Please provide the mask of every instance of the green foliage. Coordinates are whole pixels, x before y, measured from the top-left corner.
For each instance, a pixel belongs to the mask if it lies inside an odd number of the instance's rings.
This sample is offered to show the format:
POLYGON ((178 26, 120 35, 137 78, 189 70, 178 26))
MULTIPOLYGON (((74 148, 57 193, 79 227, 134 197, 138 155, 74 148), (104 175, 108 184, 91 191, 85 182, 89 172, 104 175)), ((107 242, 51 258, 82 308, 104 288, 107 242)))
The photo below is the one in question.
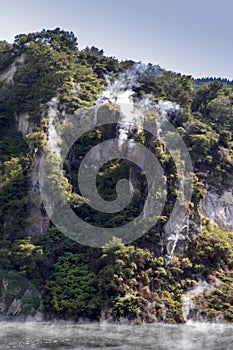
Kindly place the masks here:
POLYGON ((13 129, 3 128, 1 129, 0 150, 0 158, 1 162, 8 161, 13 157, 17 157, 23 161, 24 163, 26 160, 28 152, 28 148, 27 144, 20 133, 13 129))
POLYGON ((192 273, 196 274, 201 279, 206 280, 212 285, 212 289, 208 289, 201 295, 195 298, 193 302, 194 302, 198 311, 196 318, 199 320, 207 320, 211 321, 222 320, 232 322, 232 300, 233 270, 233 251, 232 253, 233 236, 233 232, 225 232, 219 229, 218 226, 210 222, 208 218, 202 218, 203 229, 196 239, 190 242, 187 254, 192 262, 192 273))
POLYGON ((77 46, 77 39, 73 32, 64 31, 59 28, 52 30, 46 30, 44 29, 40 32, 25 34, 20 34, 15 37, 14 46, 18 51, 23 50, 28 46, 36 42, 40 45, 44 44, 56 51, 60 52, 64 52, 69 54, 76 50, 77 46))
POLYGON ((26 139, 29 146, 30 150, 34 152, 36 149, 38 152, 42 152, 44 149, 47 143, 46 140, 46 136, 44 132, 42 131, 38 131, 31 133, 25 136, 26 139))
POLYGON ((198 236, 197 239, 190 244, 190 258, 193 252, 192 261, 194 265, 198 265, 203 264, 205 267, 205 273, 209 273, 214 270, 222 268, 225 266, 233 267, 233 253, 232 249, 233 243, 233 233, 223 231, 219 229, 217 225, 212 225, 209 223, 202 231, 198 236))
POLYGON ((72 62, 69 57, 63 52, 59 52, 50 48, 46 43, 40 44, 37 42, 31 42, 29 46, 26 47, 26 57, 24 63, 19 67, 14 76, 14 83, 10 95, 12 103, 11 107, 13 112, 18 114, 28 112, 38 123, 40 116, 40 106, 51 100, 51 98, 58 94, 66 94, 67 89, 72 89, 74 76, 72 62))
POLYGON ((52 226, 47 231, 41 238, 42 240, 42 244, 44 256, 49 259, 52 257, 56 262, 58 258, 58 257, 63 254, 64 251, 73 251, 73 246, 74 248, 75 243, 62 234, 56 227, 52 226))
POLYGON ((93 317, 100 307, 97 298, 93 298, 96 292, 96 288, 95 275, 91 272, 90 272, 86 263, 86 257, 81 254, 74 254, 66 252, 63 256, 59 257, 58 262, 54 266, 54 271, 49 280, 46 284, 44 290, 45 309, 53 312, 57 316, 61 316, 64 318, 72 318, 77 320, 80 317, 93 317))
POLYGON ((40 277, 38 269, 38 266, 42 260, 42 249, 40 246, 34 245, 29 236, 28 238, 19 240, 15 240, 12 244, 10 260, 14 270, 19 271, 19 273, 23 275, 32 280, 38 281, 40 277), (37 275, 34 274, 37 273, 37 275))
POLYGON ((11 44, 10 44, 5 41, 0 41, 0 72, 4 71, 5 69, 9 67, 9 65, 13 62, 15 55, 14 50, 11 44))
MULTIPOLYGON (((60 128, 66 113, 73 113, 77 108, 94 106, 97 97, 106 86, 105 75, 112 79, 134 65, 133 61, 118 62, 114 57, 105 57, 103 50, 93 47, 78 51, 77 40, 73 33, 57 29, 15 36, 14 45, 0 41, 0 72, 6 71, 13 62, 16 68, 12 82, 0 81, 0 125, 1 129, 0 150, 0 264, 6 271, 0 275, 1 287, 1 298, 5 297, 10 302, 19 296, 23 302, 22 315, 38 308, 39 295, 32 291, 31 281, 42 293, 42 305, 46 316, 77 319, 83 317, 98 319, 105 314, 116 320, 122 316, 139 322, 146 321, 183 322, 181 298, 188 289, 193 287, 199 279, 206 279, 216 287, 210 292, 195 300, 203 316, 212 319, 218 317, 228 321, 233 321, 232 297, 233 273, 233 236, 214 225, 206 218, 202 218, 202 231, 194 238, 195 231, 190 224, 188 239, 167 265, 164 256, 164 226, 168 220, 177 197, 178 174, 176 164, 182 172, 184 165, 178 146, 168 153, 166 143, 175 142, 174 133, 168 132, 163 142, 135 126, 128 136, 153 152, 163 168, 168 192, 165 206, 156 226, 135 242, 127 245, 115 239, 100 250, 82 246, 67 238, 52 225, 42 237, 27 237, 28 215, 34 204, 29 202, 28 195, 30 184, 29 174, 34 157, 46 149, 48 102, 54 97, 58 98, 58 123, 60 128), (29 114, 30 131, 24 138, 15 128, 16 119, 23 113, 29 114), (12 292, 20 277, 24 281, 20 296, 12 292), (10 286, 8 291, 4 290, 4 278, 10 286)), ((233 131, 232 127, 233 107, 233 87, 216 80, 196 87, 191 77, 163 70, 148 63, 137 76, 138 83, 134 88, 135 100, 149 93, 154 103, 162 99, 177 102, 181 107, 179 113, 169 113, 168 118, 180 134, 190 152, 194 170, 194 188, 192 200, 189 204, 189 218, 192 222, 199 216, 200 204, 206 193, 206 185, 218 185, 218 189, 231 187, 233 179, 233 131)), ((98 192, 107 202, 116 199, 116 185, 119 180, 133 175, 135 191, 132 203, 121 213, 105 215, 91 209, 84 201, 79 191, 78 174, 81 158, 94 146, 105 140, 115 138, 117 132, 116 125, 96 128, 82 136, 72 147, 64 163, 64 170, 60 168, 60 160, 50 153, 47 167, 50 181, 48 191, 59 189, 55 195, 64 202, 68 201, 76 214, 86 221, 102 227, 117 227, 133 220, 142 210, 148 190, 145 176, 139 168, 128 161, 115 159, 102 166, 96 178, 98 192)), ((103 105, 101 112, 106 116, 111 112, 119 116, 119 111, 111 106, 103 105)), ((157 112, 148 114, 149 119, 156 121, 158 117, 157 112)))
POLYGON ((1 244, 2 253, 0 259, 4 267, 4 261, 7 265, 9 264, 10 244, 14 238, 21 238, 24 236, 24 232, 27 216, 28 202, 26 197, 28 188, 27 178, 23 175, 23 169, 18 158, 13 157, 11 160, 3 162, 3 172, 0 176, 0 236, 4 244, 1 244))
POLYGON ((97 75, 99 79, 103 79, 106 74, 119 72, 118 71, 120 67, 119 63, 116 59, 112 57, 108 57, 104 56, 104 51, 92 46, 91 48, 87 47, 78 54, 78 61, 81 65, 85 66, 89 65, 88 66, 92 67, 94 74, 96 74, 97 75))
POLYGON ((142 309, 145 307, 146 301, 141 297, 136 296, 131 294, 128 294, 123 297, 117 297, 114 304, 113 308, 117 313, 118 316, 126 317, 130 316, 134 319, 140 314, 142 309))

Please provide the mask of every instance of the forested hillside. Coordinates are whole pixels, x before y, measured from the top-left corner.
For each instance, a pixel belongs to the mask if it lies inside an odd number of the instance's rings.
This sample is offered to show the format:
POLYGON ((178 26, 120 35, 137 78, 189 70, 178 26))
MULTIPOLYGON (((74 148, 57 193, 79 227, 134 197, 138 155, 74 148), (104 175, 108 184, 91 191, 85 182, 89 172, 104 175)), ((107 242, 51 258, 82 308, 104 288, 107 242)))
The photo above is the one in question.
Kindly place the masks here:
MULTIPOLYGON (((75 34, 58 29, 16 36, 14 43, 0 42, 0 312, 2 316, 26 316, 41 313, 48 319, 56 318, 77 320, 84 317, 92 320, 109 319, 116 321, 124 317, 139 323, 160 321, 181 323, 190 317, 200 319, 233 321, 233 197, 232 193, 233 175, 233 86, 218 80, 196 84, 192 77, 165 70, 151 64, 145 65, 131 61, 119 61, 113 57, 105 57, 103 50, 93 47, 79 50, 75 34), (61 130, 68 115, 77 115, 79 110, 89 111, 94 109, 99 96, 112 84, 123 76, 130 80, 133 73, 135 82, 130 85, 135 103, 149 98, 158 107, 162 101, 169 101, 180 107, 167 112, 167 117, 182 139, 191 157, 193 168, 192 176, 194 185, 192 197, 188 204, 185 226, 180 228, 173 239, 163 233, 177 198, 179 176, 173 155, 169 152, 165 141, 159 137, 154 137, 142 128, 131 129, 127 137, 146 147, 157 159, 163 169, 167 192, 164 208, 156 224, 146 234, 126 245, 116 237, 102 247, 91 247, 77 242, 61 232, 49 219, 40 196, 39 181, 39 166, 42 155, 51 143, 51 109, 55 103, 53 119, 55 129, 61 130), (201 284, 204 280, 207 286, 202 294, 196 296, 189 314, 184 313, 183 296, 192 288, 201 284)), ((57 180, 58 175, 62 177, 62 191, 73 211, 86 222, 101 227, 117 227, 128 223, 142 211, 148 191, 145 175, 139 167, 124 159, 114 159, 103 165, 96 179, 99 193, 107 202, 116 199, 116 185, 119 180, 132 177, 136 190, 132 202, 120 213, 104 214, 88 206, 81 197, 78 179, 78 171, 83 157, 97 144, 116 137, 119 130, 118 125, 110 124, 89 131, 73 144, 65 159, 63 169, 59 174, 52 172, 51 187, 57 180)), ((117 113, 111 101, 101 106, 103 113, 117 113)), ((150 118, 157 118, 155 113, 150 118)))

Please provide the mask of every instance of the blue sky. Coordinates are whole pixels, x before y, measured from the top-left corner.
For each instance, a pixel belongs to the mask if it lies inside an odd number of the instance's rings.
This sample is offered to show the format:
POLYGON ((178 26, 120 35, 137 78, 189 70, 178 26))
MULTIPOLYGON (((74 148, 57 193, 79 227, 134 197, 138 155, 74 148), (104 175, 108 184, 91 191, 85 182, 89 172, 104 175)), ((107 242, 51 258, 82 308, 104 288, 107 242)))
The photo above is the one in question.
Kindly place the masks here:
POLYGON ((12 42, 16 34, 38 31, 43 29, 59 27, 63 29, 73 31, 78 38, 80 48, 93 45, 104 50, 107 55, 114 56, 120 59, 132 59, 136 61, 149 62, 160 65, 165 68, 191 75, 195 77, 204 76, 220 76, 233 79, 233 27, 232 23, 233 5, 233 0, 159 0, 66 0, 29 0, 0 0, 0 40, 6 40, 12 42))

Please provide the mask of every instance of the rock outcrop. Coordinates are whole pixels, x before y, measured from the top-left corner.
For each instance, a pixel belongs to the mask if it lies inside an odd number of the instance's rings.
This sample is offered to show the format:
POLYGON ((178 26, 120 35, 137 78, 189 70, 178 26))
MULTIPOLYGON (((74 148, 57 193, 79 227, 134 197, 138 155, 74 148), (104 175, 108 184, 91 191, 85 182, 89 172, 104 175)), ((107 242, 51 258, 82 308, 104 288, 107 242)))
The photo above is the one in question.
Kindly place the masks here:
POLYGON ((221 228, 228 231, 233 231, 233 195, 232 190, 226 190, 219 194, 216 189, 213 188, 208 190, 208 192, 206 196, 203 200, 201 204, 202 214, 212 220, 221 228))

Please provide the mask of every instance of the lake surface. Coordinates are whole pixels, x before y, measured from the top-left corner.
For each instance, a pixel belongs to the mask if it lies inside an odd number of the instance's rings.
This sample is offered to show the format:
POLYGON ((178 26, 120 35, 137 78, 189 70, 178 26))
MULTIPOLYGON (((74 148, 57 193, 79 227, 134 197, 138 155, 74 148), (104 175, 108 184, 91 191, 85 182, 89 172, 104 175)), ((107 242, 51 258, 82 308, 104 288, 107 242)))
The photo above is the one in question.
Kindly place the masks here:
POLYGON ((141 350, 145 349, 162 350, 195 350, 229 350, 233 349, 233 325, 210 324, 204 323, 189 323, 185 325, 174 325, 154 324, 134 326, 132 325, 116 325, 104 323, 84 324, 54 324, 42 322, 28 322, 24 323, 14 322, 0 322, 0 350, 17 349, 33 350, 57 349, 61 350, 92 349, 102 349, 141 350))

